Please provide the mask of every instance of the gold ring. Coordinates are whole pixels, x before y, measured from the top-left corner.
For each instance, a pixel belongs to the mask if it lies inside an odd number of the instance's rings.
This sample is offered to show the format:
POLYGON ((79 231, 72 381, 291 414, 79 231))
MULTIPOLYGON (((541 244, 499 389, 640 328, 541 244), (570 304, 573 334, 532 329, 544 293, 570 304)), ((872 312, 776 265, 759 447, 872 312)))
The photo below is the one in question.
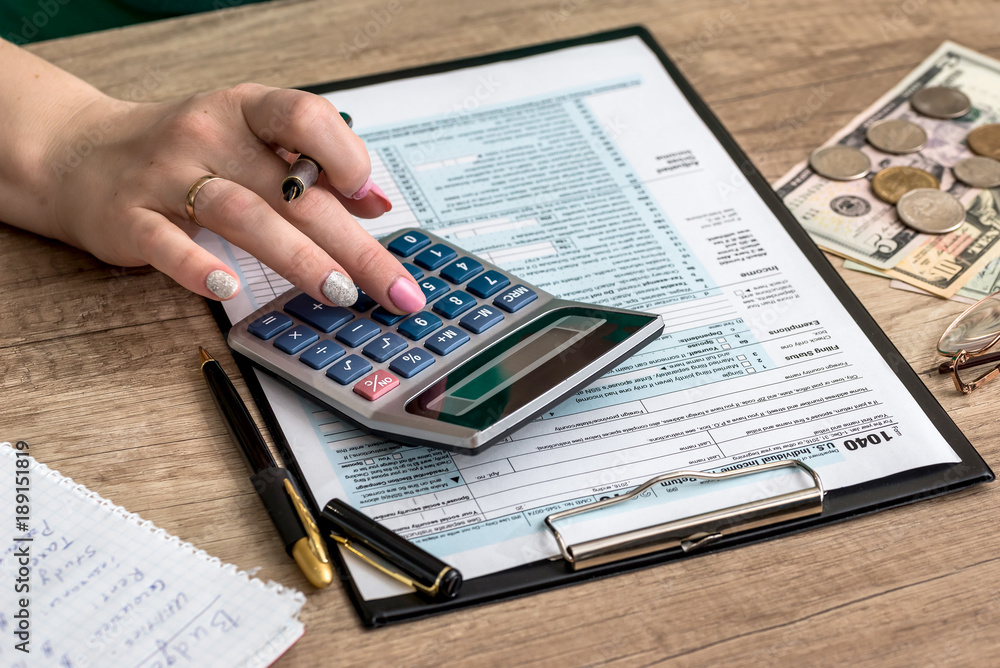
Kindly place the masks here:
POLYGON ((194 182, 187 192, 185 207, 188 215, 192 222, 199 226, 201 226, 195 215, 194 207, 196 198, 201 189, 208 183, 213 180, 224 178, 215 174, 207 174, 194 182))

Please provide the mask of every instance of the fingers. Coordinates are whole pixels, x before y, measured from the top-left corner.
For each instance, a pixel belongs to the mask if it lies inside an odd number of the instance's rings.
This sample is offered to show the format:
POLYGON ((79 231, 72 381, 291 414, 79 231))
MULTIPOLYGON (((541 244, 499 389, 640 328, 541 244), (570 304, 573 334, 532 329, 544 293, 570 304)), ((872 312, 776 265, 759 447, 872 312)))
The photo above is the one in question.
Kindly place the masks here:
MULTIPOLYGON (((368 194, 360 199, 344 196, 331 185, 325 173, 321 172, 316 185, 323 188, 332 193, 353 216, 368 219, 376 218, 392 210, 392 203, 378 185, 373 182, 368 194)), ((293 154, 281 147, 274 147, 274 152, 283 162, 278 168, 281 178, 285 177, 285 172, 297 158, 299 154, 293 154)))
POLYGON ((276 213, 260 196, 236 183, 219 178, 206 184, 199 193, 193 207, 199 223, 249 252, 266 265, 283 276, 297 287, 315 298, 337 306, 351 306, 357 299, 357 289, 345 270, 311 239, 276 213))
POLYGON ((269 88, 261 86, 247 86, 242 89, 245 93, 241 102, 242 112, 251 130, 265 142, 272 142, 292 153, 303 153, 310 156, 323 166, 330 184, 348 198, 361 199, 367 196, 372 186, 370 177, 371 169, 369 156, 362 140, 350 130, 332 103, 322 97, 301 91, 269 88))
POLYGON ((190 291, 214 300, 226 300, 235 296, 240 287, 239 281, 227 266, 213 255, 199 246, 183 231, 160 214, 144 209, 135 209, 132 214, 135 233, 135 254, 146 262, 165 274, 190 291))
POLYGON ((360 277, 359 282, 372 298, 395 313, 408 313, 420 310, 426 304, 422 291, 397 260, 355 222, 329 193, 318 189, 306 198, 306 202, 316 202, 320 210, 309 216, 310 223, 302 223, 304 231, 290 224, 280 216, 256 193, 233 182, 217 179, 203 186, 195 203, 195 210, 199 223, 246 250, 307 294, 337 306, 351 306, 359 296, 351 275, 360 277), (323 248, 337 248, 335 260, 323 248))
POLYGON ((295 224, 321 247, 328 250, 367 294, 389 310, 400 314, 416 312, 425 306, 426 300, 417 283, 396 258, 358 224, 344 208, 338 198, 322 188, 311 188, 293 204, 295 224))
MULTIPOLYGON (((234 173, 229 174, 229 178, 260 194, 275 210, 288 220, 294 221, 300 208, 298 199, 288 202, 284 200, 281 184, 288 173, 290 163, 294 161, 298 154, 291 154, 284 149, 278 147, 272 150, 259 151, 254 156, 253 161, 234 173)), ((376 218, 392 210, 392 203, 377 184, 372 183, 364 197, 356 199, 343 195, 330 183, 327 171, 322 171, 313 189, 325 190, 338 199, 343 207, 354 216, 367 219, 376 218)))
MULTIPOLYGON (((341 306, 352 305, 358 296, 355 283, 386 308, 397 313, 415 312, 426 304, 422 291, 398 260, 373 239, 351 216, 376 217, 391 209, 391 203, 370 178, 370 160, 363 141, 352 132, 329 100, 304 92, 244 84, 224 93, 231 103, 225 107, 238 116, 247 139, 232 137, 203 158, 203 166, 232 180, 214 180, 202 187, 194 207, 200 224, 246 250, 315 299, 341 306), (288 172, 288 154, 307 153, 325 168, 318 183, 290 204, 282 198, 281 183, 288 172), (232 141, 245 149, 238 151, 243 161, 220 161, 231 153, 232 141)), ((183 226, 175 197, 163 201, 183 226)), ((186 174, 176 187, 187 188, 200 174, 186 174)))
MULTIPOLYGON (((276 145, 275 152, 283 163, 292 160, 294 155, 307 154, 324 168, 318 184, 339 196, 344 206, 353 214, 365 218, 374 218, 392 209, 391 203, 380 188, 372 181, 370 159, 363 141, 351 130, 332 103, 322 97, 300 91, 247 86, 247 96, 242 103, 242 111, 252 132, 263 141, 276 145), (353 205, 354 201, 361 201, 362 205, 353 205)), ((278 183, 286 176, 283 172, 272 177, 278 183)), ((281 169, 287 172, 287 165, 280 164, 281 169)))
MULTIPOLYGON (((426 304, 422 291, 398 260, 357 223, 345 207, 346 198, 319 186, 307 189, 303 195, 292 202, 284 202, 268 167, 262 165, 260 169, 248 170, 242 184, 253 191, 267 193, 265 199, 271 207, 335 259, 367 294, 389 310, 398 313, 410 313, 420 310, 426 304)), ((367 214, 381 215, 383 207, 369 197, 364 200, 353 201, 355 211, 362 215, 367 214)), ((282 162, 275 156, 270 156, 277 162, 282 162)), ((269 265, 280 273, 278 267, 269 265)))
POLYGON ((392 203, 377 185, 373 183, 367 196, 359 200, 348 198, 340 193, 330 185, 324 173, 321 173, 316 185, 326 190, 336 197, 342 206, 355 217, 367 219, 374 219, 392 210, 392 203))
MULTIPOLYGON (((392 206, 380 203, 384 196, 376 188, 363 200, 352 200, 328 188, 322 177, 315 187, 307 189, 303 196, 291 202, 283 201, 279 185, 287 170, 287 162, 273 152, 261 153, 251 169, 242 170, 237 177, 241 186, 260 194, 272 212, 291 223, 287 228, 303 233, 339 265, 339 270, 345 273, 371 297, 391 311, 402 314, 420 310, 426 304, 422 291, 398 260, 382 246, 354 220, 351 213, 364 217, 376 217, 392 206)), ((198 215, 202 223, 261 259, 251 241, 241 243, 232 236, 241 226, 237 224, 230 232, 224 219, 207 222, 199 206, 198 215)), ((300 287, 292 277, 285 274, 280 265, 264 262, 300 287)), ((280 235, 281 226, 276 226, 273 233, 280 235)))

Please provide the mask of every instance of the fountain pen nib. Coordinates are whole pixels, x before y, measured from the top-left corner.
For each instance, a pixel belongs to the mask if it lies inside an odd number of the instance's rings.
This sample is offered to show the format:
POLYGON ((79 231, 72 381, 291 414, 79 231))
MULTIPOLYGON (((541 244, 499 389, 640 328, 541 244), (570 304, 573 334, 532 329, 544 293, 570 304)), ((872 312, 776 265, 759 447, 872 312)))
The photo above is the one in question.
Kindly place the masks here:
POLYGON ((297 179, 286 179, 282 185, 283 197, 286 202, 289 202, 301 196, 304 191, 301 181, 297 179))

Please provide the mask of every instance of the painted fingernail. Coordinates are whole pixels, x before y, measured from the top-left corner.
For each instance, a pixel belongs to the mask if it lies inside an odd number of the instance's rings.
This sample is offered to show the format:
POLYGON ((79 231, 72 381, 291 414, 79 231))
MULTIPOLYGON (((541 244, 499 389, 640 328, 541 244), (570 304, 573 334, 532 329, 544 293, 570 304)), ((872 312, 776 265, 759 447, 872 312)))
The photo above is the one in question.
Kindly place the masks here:
POLYGON ((341 273, 336 271, 332 271, 325 280, 322 287, 322 292, 334 305, 346 307, 354 304, 358 298, 358 291, 356 286, 348 277, 341 273))
POLYGON ((369 176, 365 184, 356 192, 350 197, 355 200, 360 200, 364 198, 371 190, 373 188, 374 184, 370 176, 369 176))
POLYGON ((391 211, 392 207, 392 204, 380 187, 376 184, 372 183, 370 193, 374 195, 378 198, 385 208, 386 212, 391 211))
POLYGON ((239 282, 234 276, 222 270, 214 270, 208 276, 206 280, 206 287, 214 294, 221 299, 224 300, 231 298, 239 289, 239 282))
POLYGON ((421 289, 413 282, 406 277, 400 276, 393 282, 388 291, 388 296, 396 307, 405 312, 410 313, 418 311, 425 306, 426 300, 421 289))

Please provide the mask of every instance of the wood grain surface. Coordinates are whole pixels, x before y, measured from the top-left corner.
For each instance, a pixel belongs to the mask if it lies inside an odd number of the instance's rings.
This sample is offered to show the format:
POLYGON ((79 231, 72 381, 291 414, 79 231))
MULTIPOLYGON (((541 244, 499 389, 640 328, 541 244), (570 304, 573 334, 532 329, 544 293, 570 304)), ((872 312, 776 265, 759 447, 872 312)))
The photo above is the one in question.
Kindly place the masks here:
MULTIPOLYGON (((36 458, 227 562, 308 592, 303 618, 308 632, 276 665, 677 665, 995 665, 1000 647, 1000 533, 995 529, 1000 486, 990 485, 765 543, 375 631, 363 630, 343 590, 313 591, 285 553, 247 479, 199 374, 196 345, 205 345, 234 376, 236 368, 205 303, 153 270, 113 268, 66 246, 0 224, 0 438, 28 440, 36 458)), ((647 25, 769 179, 774 180, 895 83, 946 38, 1000 58, 1000 25, 995 2, 736 0, 658 2, 631 0, 527 0, 482 2, 421 0, 291 0, 272 2, 34 45, 31 50, 121 98, 157 101, 251 80, 277 86, 299 86, 484 53, 639 23, 647 25)), ((963 398, 936 372, 935 339, 963 305, 890 289, 883 279, 842 271, 848 283, 991 466, 1000 465, 996 433, 1000 385, 963 398)))

